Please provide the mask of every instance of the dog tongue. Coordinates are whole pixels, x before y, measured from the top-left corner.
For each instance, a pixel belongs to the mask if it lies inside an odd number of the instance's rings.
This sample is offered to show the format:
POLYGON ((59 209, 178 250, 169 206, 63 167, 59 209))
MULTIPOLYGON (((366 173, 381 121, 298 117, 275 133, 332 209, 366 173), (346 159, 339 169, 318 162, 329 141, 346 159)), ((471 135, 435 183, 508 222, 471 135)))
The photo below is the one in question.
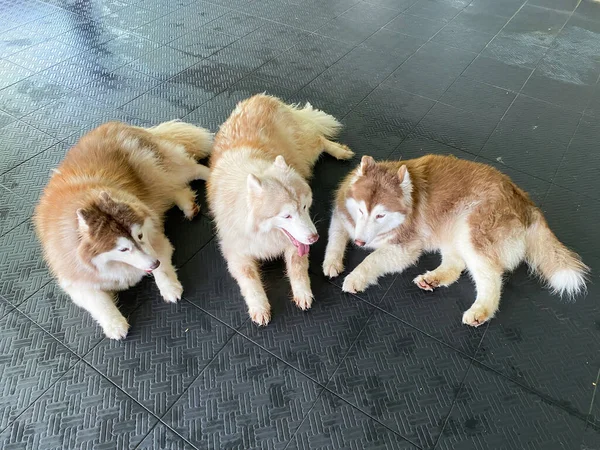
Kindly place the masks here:
POLYGON ((309 253, 309 245, 304 244, 302 243, 298 243, 297 250, 300 257, 301 257, 309 253))

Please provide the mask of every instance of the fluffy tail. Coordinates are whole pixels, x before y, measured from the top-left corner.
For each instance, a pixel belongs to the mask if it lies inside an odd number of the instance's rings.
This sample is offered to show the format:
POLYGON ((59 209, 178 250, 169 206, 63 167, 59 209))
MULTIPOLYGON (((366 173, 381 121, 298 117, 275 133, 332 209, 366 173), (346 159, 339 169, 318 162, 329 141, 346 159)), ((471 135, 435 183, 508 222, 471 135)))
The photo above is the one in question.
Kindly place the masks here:
POLYGON ((151 133, 159 137, 184 146, 187 152, 196 159, 201 159, 206 157, 212 152, 213 136, 208 130, 177 120, 172 120, 147 129, 151 133))
POLYGON ((308 124, 320 134, 327 138, 332 138, 336 137, 342 127, 342 124, 332 116, 320 110, 313 108, 311 104, 307 102, 305 106, 301 109, 296 105, 292 105, 292 110, 295 115, 308 124))
POLYGON ((554 293, 558 293, 562 296, 566 294, 570 298, 586 290, 586 279, 590 269, 582 261, 580 256, 563 245, 549 228, 547 223, 541 212, 536 209, 534 213, 534 221, 527 231, 526 240, 526 259, 530 267, 542 277, 549 285, 554 293))

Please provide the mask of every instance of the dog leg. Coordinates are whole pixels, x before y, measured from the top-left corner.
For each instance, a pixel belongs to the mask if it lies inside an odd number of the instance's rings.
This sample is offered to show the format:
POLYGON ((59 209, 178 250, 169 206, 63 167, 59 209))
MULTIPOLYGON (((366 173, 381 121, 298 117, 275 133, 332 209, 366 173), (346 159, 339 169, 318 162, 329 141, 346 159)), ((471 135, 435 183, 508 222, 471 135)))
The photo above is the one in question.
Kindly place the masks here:
POLYGON ((175 303, 182 298, 183 288, 178 279, 175 269, 172 264, 172 258, 173 248, 167 237, 163 235, 153 241, 154 249, 160 262, 160 266, 153 271, 155 282, 164 300, 170 303, 175 303))
POLYGON ((343 292, 355 293, 364 291, 367 287, 376 283, 379 277, 389 273, 398 273, 416 262, 420 255, 421 249, 414 247, 414 248, 395 245, 389 245, 377 249, 366 257, 345 279, 342 288, 343 292))
POLYGON ((321 137, 321 141, 323 146, 324 151, 339 160, 345 160, 350 159, 354 156, 354 152, 350 150, 348 146, 334 142, 329 140, 324 137, 321 137))
POLYGON ((461 256, 453 249, 442 249, 442 261, 439 267, 432 271, 428 271, 414 279, 413 282, 420 288, 427 291, 431 291, 440 286, 446 287, 452 284, 458 280, 462 272, 465 268, 465 263, 461 256))
POLYGON ((72 287, 64 288, 67 293, 75 304, 89 312, 94 319, 102 328, 106 336, 110 339, 120 340, 125 338, 129 329, 129 324, 114 303, 114 296, 104 291, 76 287, 72 287))
POLYGON ((189 181, 198 180, 208 180, 208 179, 210 175, 210 169, 204 165, 195 163, 191 178, 189 181))
POLYGON ((286 250, 285 255, 287 274, 289 278, 292 289, 294 302, 301 310, 309 310, 313 301, 313 295, 311 290, 308 269, 309 265, 308 256, 299 256, 295 247, 291 247, 286 250))
POLYGON ((331 223, 329 229, 328 238, 323 265, 323 269, 324 275, 330 278, 337 277, 344 269, 343 260, 346 247, 349 240, 349 236, 343 224, 337 208, 332 214, 331 223))
POLYGON ((476 299, 472 306, 463 314, 462 323, 472 326, 478 327, 493 317, 498 309, 500 300, 503 270, 489 261, 485 258, 478 257, 473 261, 467 261, 467 266, 475 283, 477 294, 476 299))
POLYGON ((176 205, 184 214, 187 219, 191 220, 199 213, 200 209, 199 205, 196 202, 196 193, 189 187, 185 187, 180 190, 175 192, 174 199, 176 205))
POLYGON ((248 311, 252 321, 261 326, 266 326, 270 320, 270 306, 261 281, 256 261, 250 257, 232 254, 225 255, 231 275, 236 279, 248 308, 248 311))

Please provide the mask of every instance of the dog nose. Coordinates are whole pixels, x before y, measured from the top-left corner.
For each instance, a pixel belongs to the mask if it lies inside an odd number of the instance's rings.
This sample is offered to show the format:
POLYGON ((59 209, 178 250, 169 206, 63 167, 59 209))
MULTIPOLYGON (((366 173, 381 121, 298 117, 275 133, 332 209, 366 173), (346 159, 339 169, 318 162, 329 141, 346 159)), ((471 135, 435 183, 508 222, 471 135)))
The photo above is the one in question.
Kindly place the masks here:
POLYGON ((360 247, 365 246, 366 242, 362 240, 357 239, 354 241, 356 245, 360 247))
POLYGON ((150 270, 154 270, 158 268, 160 266, 160 262, 161 261, 157 260, 150 266, 150 270))
POLYGON ((319 235, 318 234, 314 234, 310 236, 309 236, 308 240, 310 244, 312 244, 318 241, 319 237, 319 235))

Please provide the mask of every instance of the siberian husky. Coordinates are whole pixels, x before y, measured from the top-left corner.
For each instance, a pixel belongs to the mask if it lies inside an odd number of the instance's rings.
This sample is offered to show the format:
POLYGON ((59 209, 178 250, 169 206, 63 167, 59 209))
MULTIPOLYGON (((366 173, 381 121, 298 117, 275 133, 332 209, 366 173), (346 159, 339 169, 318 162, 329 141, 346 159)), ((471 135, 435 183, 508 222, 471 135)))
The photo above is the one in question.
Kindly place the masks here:
POLYGON ((462 323, 477 327, 494 316, 499 306, 503 273, 515 269, 523 260, 547 282, 554 292, 572 296, 584 290, 588 267, 583 264, 579 256, 565 247, 550 230, 541 212, 524 192, 505 175, 489 166, 448 156, 428 155, 415 160, 376 162, 370 156, 364 156, 359 167, 349 174, 337 192, 323 267, 326 276, 337 277, 343 270, 343 257, 349 239, 358 246, 376 250, 344 279, 343 290, 352 293, 363 291, 384 274, 400 272, 417 261, 423 251, 440 251, 442 259, 440 266, 417 277, 414 281, 422 290, 431 291, 440 286, 447 286, 457 281, 464 269, 468 269, 475 283, 477 295, 474 304, 463 314, 462 323))
POLYGON ((71 149, 51 177, 37 206, 35 216, 36 231, 43 247, 45 259, 59 284, 77 305, 88 311, 102 328, 108 339, 124 339, 129 329, 127 321, 116 307, 114 293, 135 285, 147 274, 152 273, 162 296, 166 302, 175 302, 181 298, 182 288, 171 262, 172 247, 163 230, 163 215, 175 203, 189 220, 198 213, 199 208, 195 201, 195 194, 188 185, 191 180, 209 178, 209 169, 195 161, 210 154, 213 136, 205 130, 176 120, 145 129, 115 122, 105 124, 87 134, 71 149))
POLYGON ((323 151, 339 159, 349 159, 354 155, 347 147, 331 141, 342 126, 335 118, 306 104, 304 108, 284 104, 277 98, 265 95, 256 95, 238 104, 235 109, 216 135, 210 162, 211 177, 208 183, 208 202, 216 224, 221 248, 230 272, 239 285, 252 320, 259 325, 266 325, 270 320, 270 306, 262 284, 257 262, 284 256, 295 304, 303 310, 310 308, 313 300, 308 273, 308 249, 319 237, 309 214, 312 198, 312 192, 306 180, 311 176, 313 165, 323 151))

